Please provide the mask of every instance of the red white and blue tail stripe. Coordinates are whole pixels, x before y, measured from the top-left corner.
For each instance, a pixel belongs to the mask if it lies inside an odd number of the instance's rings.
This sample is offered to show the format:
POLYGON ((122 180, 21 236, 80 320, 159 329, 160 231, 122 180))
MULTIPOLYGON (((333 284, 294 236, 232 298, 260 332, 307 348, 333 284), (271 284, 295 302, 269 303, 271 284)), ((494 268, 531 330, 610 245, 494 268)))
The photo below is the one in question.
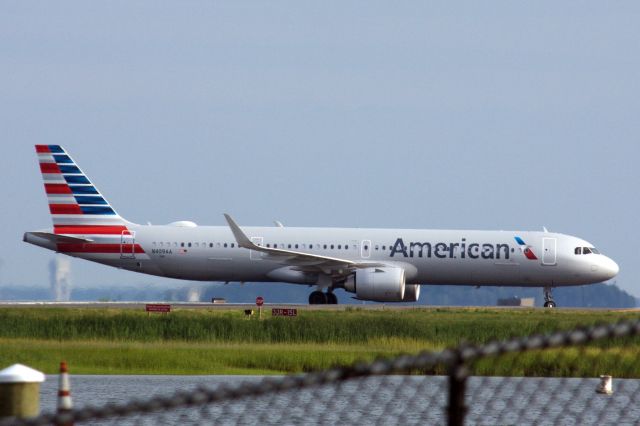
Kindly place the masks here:
POLYGON ((122 224, 127 223, 115 211, 93 184, 61 146, 57 145, 36 145, 36 150, 52 217, 54 226, 75 225, 101 225, 122 224))
POLYGON ((121 217, 60 145, 35 145, 54 228, 53 234, 78 238, 78 241, 59 239, 57 243, 57 250, 66 253, 101 254, 124 254, 129 256, 144 252, 140 246, 135 243, 133 233, 127 225, 133 225, 121 217))

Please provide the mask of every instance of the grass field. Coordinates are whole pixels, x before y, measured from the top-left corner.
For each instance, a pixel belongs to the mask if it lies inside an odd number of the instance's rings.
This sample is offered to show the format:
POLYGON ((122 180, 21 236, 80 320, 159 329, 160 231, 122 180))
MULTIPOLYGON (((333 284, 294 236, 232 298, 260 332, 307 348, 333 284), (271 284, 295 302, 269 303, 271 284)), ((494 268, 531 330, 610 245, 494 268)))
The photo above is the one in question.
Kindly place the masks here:
MULTIPOLYGON (((441 309, 363 310, 356 308, 340 311, 302 310, 297 318, 246 319, 241 311, 179 310, 167 315, 152 315, 128 309, 2 308, 0 312, 0 368, 18 362, 55 374, 59 360, 66 359, 74 374, 277 374, 303 372, 356 361, 456 346, 462 342, 476 343, 620 320, 624 318, 636 318, 639 314, 614 311, 594 311, 519 309, 441 309)), ((481 361, 475 368, 476 374, 545 376, 549 375, 593 376, 604 370, 619 377, 640 377, 640 365, 636 361, 640 353, 640 339, 616 339, 587 347, 530 353, 481 361)))

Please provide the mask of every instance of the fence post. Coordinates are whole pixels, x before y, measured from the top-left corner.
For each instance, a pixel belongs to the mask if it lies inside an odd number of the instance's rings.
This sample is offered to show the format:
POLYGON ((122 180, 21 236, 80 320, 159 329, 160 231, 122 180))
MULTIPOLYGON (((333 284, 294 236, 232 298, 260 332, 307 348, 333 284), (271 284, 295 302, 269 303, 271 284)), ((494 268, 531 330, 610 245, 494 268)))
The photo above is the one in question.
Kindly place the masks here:
POLYGON ((458 351, 456 351, 454 360, 450 366, 449 373, 449 391, 448 400, 449 404, 447 410, 449 426, 463 426, 465 414, 467 409, 465 405, 465 393, 467 374, 466 368, 462 362, 458 351))

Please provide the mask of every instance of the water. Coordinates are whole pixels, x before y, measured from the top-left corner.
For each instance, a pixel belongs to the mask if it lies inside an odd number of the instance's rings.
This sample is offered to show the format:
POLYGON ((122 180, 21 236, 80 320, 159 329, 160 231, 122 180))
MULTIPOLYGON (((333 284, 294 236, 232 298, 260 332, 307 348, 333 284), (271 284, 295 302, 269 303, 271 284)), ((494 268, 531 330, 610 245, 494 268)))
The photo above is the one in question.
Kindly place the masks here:
MULTIPOLYGON (((113 424, 171 424, 175 423, 266 424, 442 424, 446 421, 447 378, 436 376, 383 376, 349 381, 339 386, 325 386, 230 402, 117 420, 113 424)), ((597 379, 523 378, 473 377, 468 380, 466 402, 468 406, 467 424, 560 424, 571 425, 594 424, 637 424, 640 420, 640 380, 614 380, 614 395, 596 394, 597 379)), ((244 381, 256 382, 264 378, 259 376, 102 376, 72 375, 71 383, 74 408, 103 405, 109 403, 123 404, 135 398, 147 399, 153 396, 169 396, 178 391, 188 391, 201 387, 214 388, 221 384, 237 385, 244 381)), ((55 411, 58 376, 48 376, 40 391, 42 412, 55 411)))

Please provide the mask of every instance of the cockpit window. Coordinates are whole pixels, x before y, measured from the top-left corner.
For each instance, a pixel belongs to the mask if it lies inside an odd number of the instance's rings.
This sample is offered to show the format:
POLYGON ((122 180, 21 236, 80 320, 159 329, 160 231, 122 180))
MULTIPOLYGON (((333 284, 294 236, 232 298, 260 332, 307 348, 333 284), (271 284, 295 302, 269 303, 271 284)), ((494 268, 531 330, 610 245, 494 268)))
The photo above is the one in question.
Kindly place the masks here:
POLYGON ((599 250, 593 247, 576 247, 574 251, 575 254, 578 255, 596 254, 600 254, 599 250))

